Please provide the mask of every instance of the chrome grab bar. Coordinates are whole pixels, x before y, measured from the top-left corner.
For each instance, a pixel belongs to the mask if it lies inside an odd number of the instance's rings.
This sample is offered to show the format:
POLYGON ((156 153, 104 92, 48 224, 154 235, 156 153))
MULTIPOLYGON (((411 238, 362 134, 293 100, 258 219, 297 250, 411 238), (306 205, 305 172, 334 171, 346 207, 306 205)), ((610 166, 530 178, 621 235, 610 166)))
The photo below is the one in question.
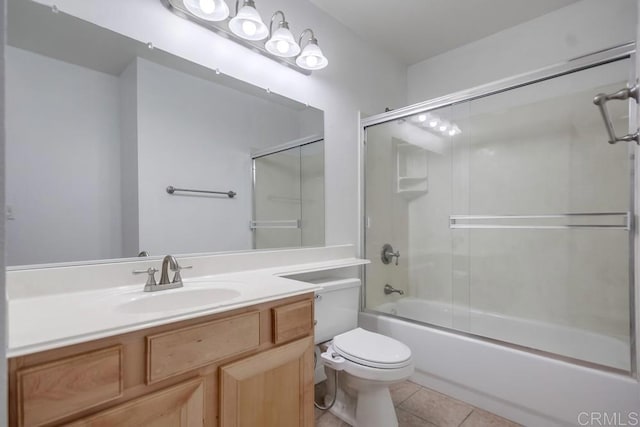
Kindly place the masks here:
POLYGON ((301 228, 301 224, 300 220, 254 220, 250 221, 250 229, 254 230, 261 228, 268 228, 291 229, 297 229, 301 228))
POLYGON ((616 136, 615 130, 607 109, 606 107, 606 103, 611 100, 625 100, 632 98, 638 103, 639 88, 637 84, 630 88, 622 89, 612 94, 607 94, 601 93, 595 96, 593 102, 599 109, 605 124, 605 127, 609 137, 609 144, 614 144, 620 141, 636 141, 636 143, 640 143, 640 135, 638 131, 632 134, 628 134, 621 137, 616 136))
POLYGON ((452 229, 574 229, 608 229, 631 230, 633 225, 632 221, 634 216, 629 212, 603 212, 599 213, 573 213, 538 215, 453 215, 449 216, 449 228, 452 229), (507 220, 537 219, 541 220, 577 218, 579 217, 621 217, 623 223, 615 224, 558 224, 546 225, 542 224, 538 225, 530 224, 477 224, 459 223, 460 221, 487 220, 498 220, 502 219, 507 220))
POLYGON ((165 191, 169 194, 173 194, 177 191, 178 192, 189 192, 196 193, 217 194, 221 194, 226 195, 230 198, 234 198, 237 194, 236 192, 232 191, 225 192, 219 191, 202 190, 188 189, 176 188, 172 186, 168 186, 165 191))

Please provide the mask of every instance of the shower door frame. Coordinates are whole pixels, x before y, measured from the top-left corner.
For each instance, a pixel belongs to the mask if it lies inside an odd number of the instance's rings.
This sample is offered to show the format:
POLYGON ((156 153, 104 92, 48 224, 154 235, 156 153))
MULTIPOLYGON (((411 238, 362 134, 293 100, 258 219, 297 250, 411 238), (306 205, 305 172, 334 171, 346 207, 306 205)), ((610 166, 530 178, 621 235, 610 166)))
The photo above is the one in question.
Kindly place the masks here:
MULTIPOLYGON (((629 59, 631 64, 628 82, 636 81, 636 45, 634 41, 623 44, 568 60, 568 61, 471 88, 362 119, 360 123, 360 199, 361 225, 360 252, 363 258, 367 258, 366 247, 367 220, 366 201, 366 179, 367 175, 366 154, 367 128, 418 114, 493 95, 625 59, 629 59)), ((460 330, 422 322, 413 319, 401 318, 405 321, 492 343, 595 369, 617 373, 636 378, 638 373, 636 310, 636 255, 640 240, 636 225, 638 208, 637 191, 638 151, 637 144, 630 142, 628 146, 628 155, 630 163, 630 199, 629 260, 629 318, 630 370, 625 370, 533 348, 466 332, 460 330)), ((361 292, 360 311, 377 315, 398 318, 397 316, 367 308, 366 303, 367 282, 366 269, 362 268, 364 285, 361 292)), ((629 131, 632 133, 638 131, 637 105, 630 100, 629 131)), ((603 144, 608 142, 603 138, 603 144)))

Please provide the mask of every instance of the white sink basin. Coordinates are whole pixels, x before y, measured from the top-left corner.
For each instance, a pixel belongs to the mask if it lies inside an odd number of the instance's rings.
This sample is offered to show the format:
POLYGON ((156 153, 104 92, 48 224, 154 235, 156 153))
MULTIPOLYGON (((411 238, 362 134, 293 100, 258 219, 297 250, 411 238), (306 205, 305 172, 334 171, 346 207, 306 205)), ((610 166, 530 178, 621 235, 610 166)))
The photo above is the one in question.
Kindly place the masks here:
POLYGON ((242 295, 239 291, 227 288, 197 288, 193 289, 185 288, 174 290, 168 290, 142 294, 131 298, 125 302, 116 306, 116 311, 128 313, 149 313, 181 310, 206 306, 215 306, 234 299, 242 295))

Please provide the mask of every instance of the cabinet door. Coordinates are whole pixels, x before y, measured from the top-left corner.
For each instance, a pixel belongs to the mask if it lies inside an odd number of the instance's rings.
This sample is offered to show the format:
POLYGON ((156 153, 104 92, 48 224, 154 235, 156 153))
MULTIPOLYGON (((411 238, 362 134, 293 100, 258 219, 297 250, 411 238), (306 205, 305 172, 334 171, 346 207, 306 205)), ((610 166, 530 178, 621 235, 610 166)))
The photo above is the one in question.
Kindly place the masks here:
POLYGON ((86 426, 97 427, 107 426, 130 427, 202 427, 204 422, 204 388, 202 379, 197 379, 169 387, 165 389, 84 418, 70 424, 74 427, 86 426))
POLYGON ((312 427, 314 423, 313 398, 313 337, 307 337, 241 360, 222 367, 220 378, 220 419, 222 427, 312 427))

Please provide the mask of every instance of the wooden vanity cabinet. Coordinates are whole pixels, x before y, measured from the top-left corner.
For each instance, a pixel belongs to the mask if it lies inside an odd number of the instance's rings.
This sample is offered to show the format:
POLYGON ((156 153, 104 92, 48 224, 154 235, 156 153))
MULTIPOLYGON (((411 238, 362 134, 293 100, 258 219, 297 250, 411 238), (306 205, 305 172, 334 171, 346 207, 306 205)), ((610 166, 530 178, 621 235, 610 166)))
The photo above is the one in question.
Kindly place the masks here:
POLYGON ((309 293, 226 312, 9 359, 9 420, 11 426, 101 426, 136 427, 147 426, 188 427, 213 426, 310 427, 314 425, 313 390, 313 294, 309 293))

